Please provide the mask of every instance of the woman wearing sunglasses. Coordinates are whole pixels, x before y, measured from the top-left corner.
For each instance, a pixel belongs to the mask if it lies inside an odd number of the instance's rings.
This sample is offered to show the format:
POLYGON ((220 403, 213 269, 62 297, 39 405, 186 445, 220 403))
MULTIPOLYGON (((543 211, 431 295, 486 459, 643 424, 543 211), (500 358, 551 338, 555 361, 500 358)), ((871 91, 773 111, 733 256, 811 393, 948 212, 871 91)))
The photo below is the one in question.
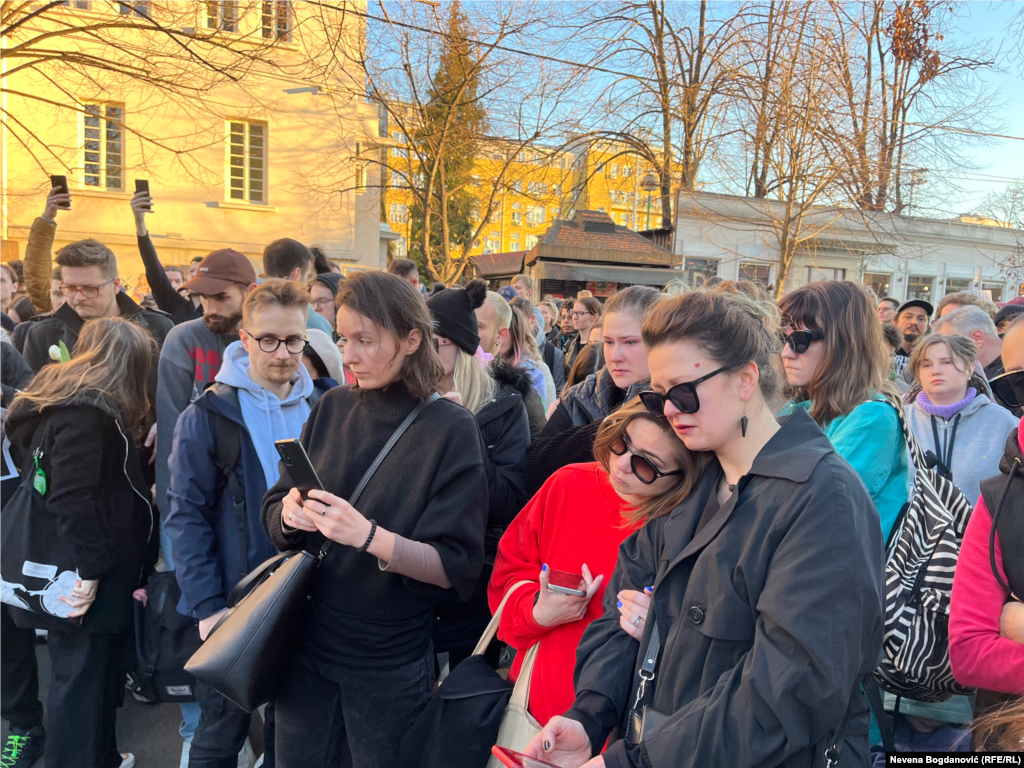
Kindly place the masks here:
POLYGON ((529 755, 566 768, 673 766, 679 768, 825 765, 826 748, 840 767, 868 764, 868 704, 859 682, 877 666, 883 639, 883 545, 877 513, 861 481, 806 412, 799 410, 780 425, 773 415, 778 383, 773 361, 778 352, 776 307, 741 295, 696 291, 662 301, 643 326, 654 391, 640 395, 650 412, 664 418, 691 453, 709 452, 713 462, 688 497, 669 514, 650 521, 623 542, 606 594, 603 615, 588 626, 577 651, 574 704, 564 717, 554 717, 525 750, 529 755), (652 610, 641 643, 622 630, 616 595, 622 589, 638 590, 653 584, 652 610), (633 710, 645 723, 596 757, 612 728, 630 721, 633 710), (636 685, 638 667, 650 684, 636 685))
MULTIPOLYGON (((602 423, 594 448, 596 462, 570 465, 557 471, 516 518, 500 542, 488 595, 492 611, 497 608, 508 588, 525 579, 536 583, 514 592, 502 614, 498 637, 519 650, 509 680, 517 679, 526 651, 539 641, 540 645, 530 684, 529 712, 542 723, 567 709, 574 699, 572 674, 577 644, 587 625, 601 614, 604 589, 615 564, 620 543, 640 524, 666 515, 686 497, 710 460, 705 454, 693 459, 665 420, 652 416, 636 398, 602 423), (585 593, 581 596, 560 595, 547 590, 552 570, 580 575, 585 593)), ((641 621, 636 615, 622 618, 623 623, 641 621)))
POLYGON ((825 432, 837 451, 858 473, 876 506, 882 526, 883 536, 887 538, 900 510, 909 497, 909 470, 906 446, 895 408, 879 397, 883 394, 897 395, 888 378, 890 358, 874 304, 860 286, 846 280, 811 283, 787 294, 779 303, 783 321, 781 360, 793 398, 778 415, 785 416, 804 408, 825 432))
MULTIPOLYGON (((532 495, 558 469, 569 464, 594 461, 594 441, 601 421, 639 391, 647 388, 650 376, 641 331, 643 321, 662 297, 656 289, 643 286, 633 286, 617 293, 606 304, 602 338, 604 366, 581 382, 563 390, 559 403, 541 433, 531 445, 527 461, 527 492, 532 495)), ((578 308, 585 302, 597 304, 597 300, 589 297, 576 304, 578 308)))

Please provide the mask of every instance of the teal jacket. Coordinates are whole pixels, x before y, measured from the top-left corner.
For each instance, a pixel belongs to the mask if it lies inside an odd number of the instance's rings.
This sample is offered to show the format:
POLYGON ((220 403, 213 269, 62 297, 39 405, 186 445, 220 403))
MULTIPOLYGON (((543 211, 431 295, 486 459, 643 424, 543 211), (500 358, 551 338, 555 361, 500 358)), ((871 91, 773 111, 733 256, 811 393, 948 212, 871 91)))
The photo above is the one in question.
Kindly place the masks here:
MULTIPOLYGON (((838 417, 822 428, 836 450, 853 468, 861 478, 875 504, 881 521, 883 537, 887 539, 902 507, 908 501, 910 492, 910 475, 907 450, 896 412, 892 406, 882 401, 869 401, 857 406, 848 414, 838 417)), ((799 408, 810 410, 810 401, 799 402, 790 401, 779 412, 780 418, 789 415, 799 408)))

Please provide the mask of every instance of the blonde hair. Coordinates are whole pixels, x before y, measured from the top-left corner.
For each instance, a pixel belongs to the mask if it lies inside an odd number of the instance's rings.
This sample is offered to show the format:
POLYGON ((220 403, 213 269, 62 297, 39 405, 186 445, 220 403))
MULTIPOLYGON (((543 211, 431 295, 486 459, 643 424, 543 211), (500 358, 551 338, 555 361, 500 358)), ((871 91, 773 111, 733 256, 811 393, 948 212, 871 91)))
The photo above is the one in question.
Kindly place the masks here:
POLYGON ((666 419, 653 417, 637 396, 606 418, 599 427, 594 446, 594 457, 607 473, 611 460, 611 447, 625 435, 630 424, 641 418, 656 425, 669 440, 673 453, 684 473, 673 477, 674 482, 671 488, 663 494, 649 499, 638 507, 629 508, 623 511, 623 519, 630 524, 645 523, 667 514, 677 507, 691 492, 712 462, 712 454, 708 452, 691 452, 676 436, 672 427, 666 419))
POLYGON ((497 384, 488 371, 481 367, 478 361, 456 345, 456 357, 452 376, 454 389, 458 392, 462 400, 463 405, 475 414, 494 397, 497 390, 497 384))
POLYGON ((918 375, 929 349, 938 344, 945 344, 956 369, 968 376, 967 388, 974 387, 978 393, 988 395, 990 391, 986 380, 976 372, 977 348, 971 339, 958 335, 941 336, 937 335, 930 335, 919 340, 910 357, 908 364, 914 383, 903 399, 910 404, 923 389, 918 375))
POLYGON ((40 413, 63 404, 77 394, 88 392, 107 397, 117 405, 126 428, 139 437, 149 406, 147 383, 156 344, 147 331, 121 317, 93 319, 85 323, 76 345, 73 357, 69 362, 46 365, 36 376, 29 387, 17 395, 12 407, 24 402, 34 405, 40 413))

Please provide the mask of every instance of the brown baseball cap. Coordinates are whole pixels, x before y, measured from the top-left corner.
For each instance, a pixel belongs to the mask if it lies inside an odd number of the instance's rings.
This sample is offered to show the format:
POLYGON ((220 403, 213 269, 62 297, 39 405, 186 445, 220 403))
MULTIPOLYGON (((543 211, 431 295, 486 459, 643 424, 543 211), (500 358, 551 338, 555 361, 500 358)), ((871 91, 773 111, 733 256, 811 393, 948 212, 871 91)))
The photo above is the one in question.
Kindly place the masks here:
POLYGON ((234 249, 226 248, 209 253, 200 263, 195 276, 181 287, 202 295, 211 295, 224 292, 233 282, 247 286, 257 281, 255 269, 247 257, 234 249))

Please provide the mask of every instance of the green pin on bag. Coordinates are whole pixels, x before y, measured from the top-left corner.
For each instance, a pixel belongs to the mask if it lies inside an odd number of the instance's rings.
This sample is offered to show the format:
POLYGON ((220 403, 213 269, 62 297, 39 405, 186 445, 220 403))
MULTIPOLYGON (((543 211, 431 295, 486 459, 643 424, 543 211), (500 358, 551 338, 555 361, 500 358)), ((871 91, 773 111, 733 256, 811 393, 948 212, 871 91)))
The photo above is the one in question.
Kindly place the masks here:
POLYGON ((35 490, 42 496, 46 495, 48 488, 48 480, 45 472, 40 465, 40 460, 43 454, 39 447, 33 453, 33 459, 35 467, 32 483, 35 490))

